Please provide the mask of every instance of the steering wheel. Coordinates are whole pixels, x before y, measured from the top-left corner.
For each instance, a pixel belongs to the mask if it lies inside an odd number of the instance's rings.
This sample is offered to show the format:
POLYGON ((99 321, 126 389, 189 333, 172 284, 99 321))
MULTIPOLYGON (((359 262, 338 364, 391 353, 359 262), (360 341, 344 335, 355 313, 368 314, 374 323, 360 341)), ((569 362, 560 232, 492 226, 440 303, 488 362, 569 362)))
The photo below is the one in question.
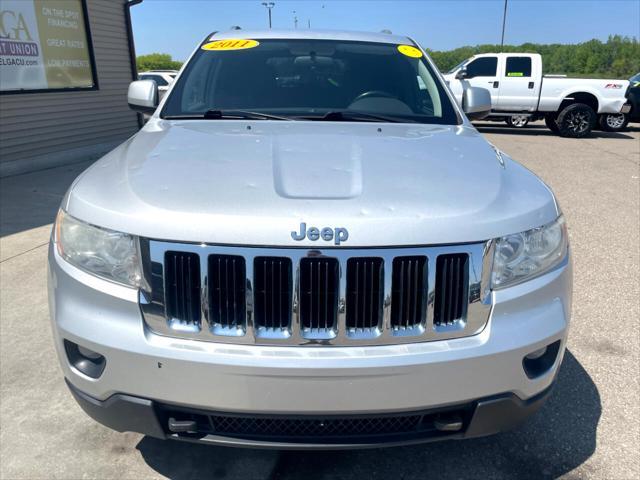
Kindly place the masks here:
POLYGON ((371 97, 381 97, 397 99, 397 97, 387 92, 382 91, 378 90, 372 90, 364 92, 356 97, 351 103, 354 103, 360 100, 371 97))

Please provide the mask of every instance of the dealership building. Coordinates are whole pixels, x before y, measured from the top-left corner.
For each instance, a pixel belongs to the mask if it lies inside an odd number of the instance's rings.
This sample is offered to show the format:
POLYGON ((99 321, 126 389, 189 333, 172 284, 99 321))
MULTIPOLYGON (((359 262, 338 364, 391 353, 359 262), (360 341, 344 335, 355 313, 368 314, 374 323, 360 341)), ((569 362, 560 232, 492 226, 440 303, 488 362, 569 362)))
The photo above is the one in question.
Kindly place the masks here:
POLYGON ((0 5, 0 178, 98 157, 136 132, 140 126, 138 115, 128 108, 126 97, 128 85, 137 76, 129 8, 142 0, 1 0, 0 5))

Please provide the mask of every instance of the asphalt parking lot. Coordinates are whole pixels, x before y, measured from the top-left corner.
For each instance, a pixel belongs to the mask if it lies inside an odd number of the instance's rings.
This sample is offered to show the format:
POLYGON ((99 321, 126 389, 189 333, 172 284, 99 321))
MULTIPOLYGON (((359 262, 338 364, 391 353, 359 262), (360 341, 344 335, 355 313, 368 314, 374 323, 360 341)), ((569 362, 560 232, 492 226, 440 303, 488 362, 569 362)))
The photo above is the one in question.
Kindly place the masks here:
POLYGON ((85 163, 0 180, 0 477, 4 479, 149 478, 201 479, 334 479, 563 478, 635 479, 640 477, 640 127, 618 134, 598 132, 590 139, 573 140, 557 137, 537 123, 524 130, 509 129, 499 124, 478 125, 489 140, 542 177, 555 191, 568 222, 575 263, 575 287, 572 325, 567 351, 553 396, 536 416, 514 431, 482 439, 377 450, 304 453, 234 449, 160 441, 135 434, 115 433, 93 422, 80 410, 65 387, 52 344, 46 300, 46 244, 57 207, 70 182, 89 164, 85 163))

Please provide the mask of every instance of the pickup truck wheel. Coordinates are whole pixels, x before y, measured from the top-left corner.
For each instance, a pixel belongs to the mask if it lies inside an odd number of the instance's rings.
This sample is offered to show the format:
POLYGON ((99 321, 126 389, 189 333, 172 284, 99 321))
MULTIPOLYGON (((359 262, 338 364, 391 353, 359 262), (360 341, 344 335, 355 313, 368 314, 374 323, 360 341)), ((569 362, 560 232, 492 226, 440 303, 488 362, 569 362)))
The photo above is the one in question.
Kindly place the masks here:
POLYGON ((574 103, 563 109, 558 116, 557 123, 560 135, 564 137, 573 138, 582 138, 589 135, 596 122, 596 114, 590 106, 580 103, 574 103))
POLYGON ((616 132, 624 130, 629 122, 629 116, 622 113, 616 114, 604 114, 600 116, 599 121, 600 126, 602 130, 612 132, 616 132))
POLYGON ((507 117, 506 122, 510 127, 521 128, 525 127, 528 123, 530 118, 526 115, 513 115, 509 117, 507 117))
POLYGON ((557 134, 559 134, 559 128, 557 122, 557 115, 553 114, 548 114, 544 118, 546 126, 553 132, 557 134))

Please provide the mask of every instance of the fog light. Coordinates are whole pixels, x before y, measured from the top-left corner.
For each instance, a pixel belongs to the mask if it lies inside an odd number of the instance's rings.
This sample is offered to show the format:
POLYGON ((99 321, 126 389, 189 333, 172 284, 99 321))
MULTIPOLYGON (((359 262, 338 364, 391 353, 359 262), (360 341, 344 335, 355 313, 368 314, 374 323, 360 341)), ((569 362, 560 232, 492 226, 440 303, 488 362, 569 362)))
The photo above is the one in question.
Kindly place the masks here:
POLYGON ((65 339, 64 342, 64 346, 70 365, 85 375, 95 379, 99 378, 105 369, 106 364, 106 360, 104 356, 87 348, 65 339))
POLYGON ((555 342, 528 354, 523 358, 522 363, 524 371, 529 379, 533 379, 541 376, 549 371, 555 363, 562 342, 559 340, 555 342))

